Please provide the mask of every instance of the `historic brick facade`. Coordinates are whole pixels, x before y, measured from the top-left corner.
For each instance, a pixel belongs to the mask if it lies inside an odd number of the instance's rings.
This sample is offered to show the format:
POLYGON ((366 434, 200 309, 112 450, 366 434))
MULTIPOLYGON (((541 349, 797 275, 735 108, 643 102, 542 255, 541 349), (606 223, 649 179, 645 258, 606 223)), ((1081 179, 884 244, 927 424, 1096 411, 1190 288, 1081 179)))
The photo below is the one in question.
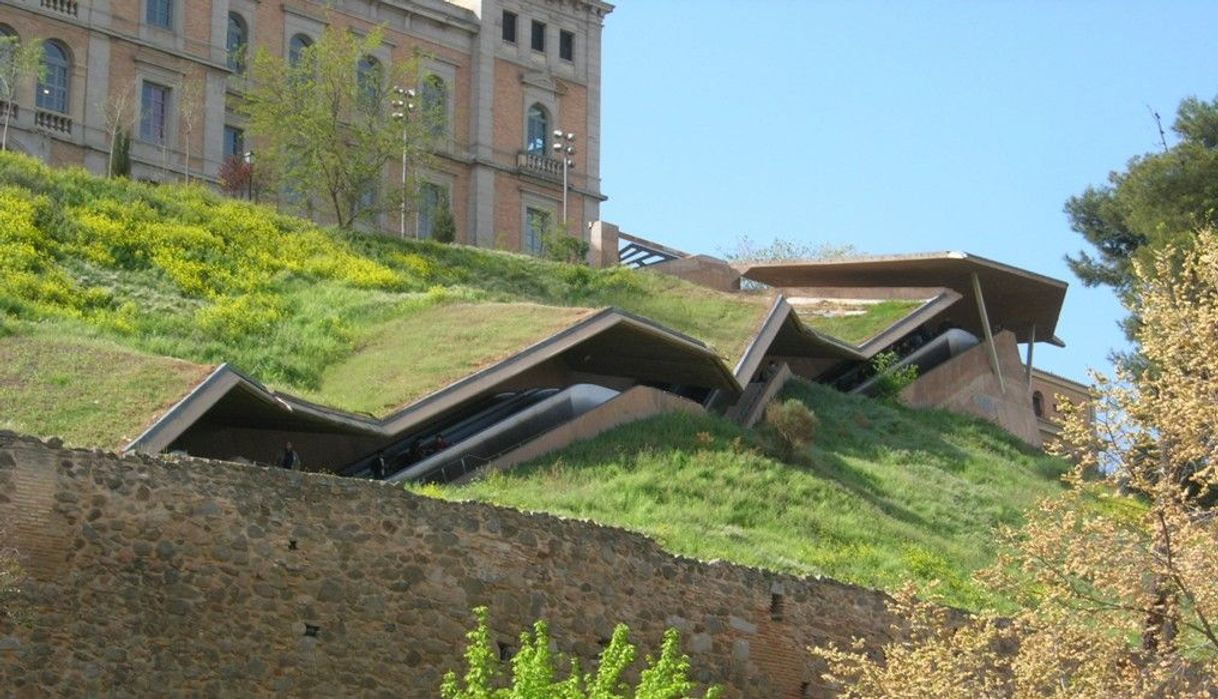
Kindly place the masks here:
MULTIPOLYGON (((314 0, 0 0, 0 32, 47 43, 51 68, 42 84, 24 84, 17 92, 9 146, 59 165, 82 165, 97 173, 106 171, 108 154, 107 112, 124 103, 132 130, 132 177, 155 181, 181 181, 187 174, 215 182, 223 162, 257 146, 235 137, 244 125, 237 109, 245 80, 230 56, 230 44, 246 44, 286 55, 295 36, 314 39, 330 24, 364 32, 377 25, 386 29, 382 59, 404 59, 419 51, 424 55, 421 80, 441 80, 448 114, 448 136, 436 150, 435 166, 420 178, 449 193, 460 242, 513 250, 534 251, 528 225, 538 214, 558 222, 562 207, 561 161, 554 158, 548 140, 556 129, 575 134, 576 155, 569 174, 568 231, 587 238, 587 224, 600 217, 600 51, 603 20, 613 7, 599 0, 357 0, 329 4, 314 0), (530 113, 544 129, 547 142, 528 141, 530 113), (140 123, 155 114, 151 127, 140 123)), ((387 213, 379 225, 387 232, 398 231, 398 216, 387 213)), ((393 186, 401 177, 396 165, 386 175, 386 186, 393 186)), ((406 234, 417 235, 418 219, 411 215, 406 234)))

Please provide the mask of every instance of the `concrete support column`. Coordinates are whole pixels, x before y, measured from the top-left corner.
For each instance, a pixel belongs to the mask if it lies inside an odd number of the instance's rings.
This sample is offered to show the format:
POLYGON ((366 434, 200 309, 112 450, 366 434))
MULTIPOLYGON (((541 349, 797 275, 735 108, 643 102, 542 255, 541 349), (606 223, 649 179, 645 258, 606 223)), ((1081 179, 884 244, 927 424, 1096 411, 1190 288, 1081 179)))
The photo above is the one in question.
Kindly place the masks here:
POLYGON ((597 220, 592 222, 589 232, 589 245, 588 262, 590 266, 600 268, 615 266, 618 264, 618 251, 619 227, 606 221, 597 220))
POLYGON ((1030 387, 1033 368, 1033 357, 1034 347, 1036 340, 1036 327, 1033 323, 1030 330, 1030 335, 1027 347, 1026 359, 1025 363, 1026 369, 1026 379, 1030 387))
POLYGON ((992 369, 999 382, 1000 390, 1005 394, 1005 383, 997 353, 991 328, 978 275, 974 271, 971 275, 972 286, 975 296, 989 354, 992 369))

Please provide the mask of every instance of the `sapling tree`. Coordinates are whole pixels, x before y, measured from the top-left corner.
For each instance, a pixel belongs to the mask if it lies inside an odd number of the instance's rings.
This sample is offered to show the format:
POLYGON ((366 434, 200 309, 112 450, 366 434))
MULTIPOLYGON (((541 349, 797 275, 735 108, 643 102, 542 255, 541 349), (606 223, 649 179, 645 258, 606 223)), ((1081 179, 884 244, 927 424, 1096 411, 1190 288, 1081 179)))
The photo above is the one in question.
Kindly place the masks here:
MULTIPOLYGON (((687 678, 690 668, 689 660, 680 650, 679 635, 675 629, 669 629, 664 635, 660 654, 654 658, 648 656, 633 692, 623 676, 636 659, 637 649, 630 641, 628 628, 622 623, 616 627, 609 642, 600 655, 595 672, 583 673, 577 660, 561 658, 552 652, 548 627, 544 621, 535 622, 532 632, 526 631, 520 635, 520 646, 505 672, 492 645, 487 623, 488 611, 484 606, 473 610, 479 624, 467 634, 468 643, 464 656, 466 671, 460 678, 455 671, 447 672, 439 689, 442 699, 618 699, 628 696, 638 699, 683 699, 694 695, 696 684, 687 678), (565 677, 560 677, 560 664, 569 666, 565 677)), ((711 699, 722 696, 719 687, 709 687, 702 696, 711 699)))
POLYGON ((350 228, 360 219, 368 219, 385 210, 396 210, 408 193, 393 189, 386 196, 370 197, 368 193, 378 191, 390 165, 400 162, 404 150, 409 170, 426 166, 430 131, 427 110, 395 109, 393 85, 409 87, 417 83, 418 59, 387 64, 369 59, 381 50, 383 33, 379 28, 361 37, 341 28, 328 27, 314 44, 302 49, 294 59, 281 57, 260 49, 253 58, 249 86, 242 109, 248 118, 247 132, 257 147, 259 177, 269 177, 292 199, 308 209, 316 199, 330 211, 339 227, 350 228), (407 115, 404 121, 392 118, 394 111, 407 115))
POLYGON ((22 42, 19 37, 0 34, 0 113, 1 124, 0 129, 0 150, 8 150, 7 138, 17 90, 25 81, 35 79, 41 76, 43 69, 43 51, 41 42, 37 41, 22 42))

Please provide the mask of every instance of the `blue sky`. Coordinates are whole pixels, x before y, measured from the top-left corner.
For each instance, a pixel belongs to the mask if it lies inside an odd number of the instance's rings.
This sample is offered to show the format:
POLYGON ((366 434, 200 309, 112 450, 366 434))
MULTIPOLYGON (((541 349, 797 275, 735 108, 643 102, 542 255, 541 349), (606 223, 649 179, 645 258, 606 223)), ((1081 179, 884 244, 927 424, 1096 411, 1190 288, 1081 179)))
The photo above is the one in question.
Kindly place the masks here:
POLYGON ((630 232, 693 252, 715 254, 732 250, 742 234, 762 243, 777 238, 854 246, 869 255, 961 249, 1071 282, 1058 331, 1069 347, 1036 346, 1037 365, 1082 380, 1088 367, 1108 370, 1107 354, 1124 343, 1116 322, 1124 313, 1108 289, 1086 289, 1069 271, 1062 256, 1084 247, 1061 211, 1066 199, 1124 166, 1129 157, 1158 148, 1158 134, 1147 107, 1157 110, 1169 127, 1180 99, 1192 95, 1211 100, 1218 91, 1218 2, 814 2, 810 0, 622 0, 606 21, 603 52, 602 179, 608 197, 601 216, 630 232))

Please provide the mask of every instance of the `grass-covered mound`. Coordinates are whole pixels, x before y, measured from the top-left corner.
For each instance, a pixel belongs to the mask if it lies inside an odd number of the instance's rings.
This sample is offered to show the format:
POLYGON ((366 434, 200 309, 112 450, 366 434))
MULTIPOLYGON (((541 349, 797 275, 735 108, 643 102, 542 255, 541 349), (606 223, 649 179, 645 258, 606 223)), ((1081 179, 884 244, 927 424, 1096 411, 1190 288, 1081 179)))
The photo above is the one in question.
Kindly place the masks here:
POLYGON ((48 436, 60 436, 71 444, 118 448, 139 434, 148 424, 205 377, 214 368, 133 351, 103 340, 80 337, 55 337, 43 331, 26 336, 0 336, 0 428, 48 436))
POLYGON ((775 458, 766 437, 712 416, 673 415, 631 424, 528 465, 465 486, 424 489, 448 498, 483 500, 520 508, 594 520, 646 533, 671 551, 704 559, 719 559, 802 574, 818 574, 874 587, 890 588, 911 577, 923 584, 939 579, 949 601, 969 608, 993 601, 969 579, 971 572, 993 561, 992 530, 998 524, 1018 524, 1022 513, 1039 498, 1057 492, 1062 461, 1031 451, 990 424, 940 411, 916 411, 870 399, 840 394, 827 387, 796 383, 787 392, 813 409, 820 421, 811 445, 786 463, 775 458))
MULTIPOLYGON (((755 330, 768 305, 765 298, 724 294, 668 277, 620 269, 600 270, 545 261, 523 255, 329 230, 197 187, 159 186, 97 178, 77 169, 54 170, 21 155, 0 152, 0 333, 22 336, 99 337, 131 350, 209 365, 227 361, 265 383, 339 407, 382 413, 534 342, 594 308, 617 306, 702 339, 733 363, 755 330), (410 371, 410 377, 383 375, 383 364, 410 371), (510 304, 488 314, 479 304, 510 304), (372 396, 366 383, 383 382, 372 396)), ((34 421, 27 429, 44 434, 53 428, 34 421)), ((77 379, 88 380, 91 373, 83 365, 77 379)))

